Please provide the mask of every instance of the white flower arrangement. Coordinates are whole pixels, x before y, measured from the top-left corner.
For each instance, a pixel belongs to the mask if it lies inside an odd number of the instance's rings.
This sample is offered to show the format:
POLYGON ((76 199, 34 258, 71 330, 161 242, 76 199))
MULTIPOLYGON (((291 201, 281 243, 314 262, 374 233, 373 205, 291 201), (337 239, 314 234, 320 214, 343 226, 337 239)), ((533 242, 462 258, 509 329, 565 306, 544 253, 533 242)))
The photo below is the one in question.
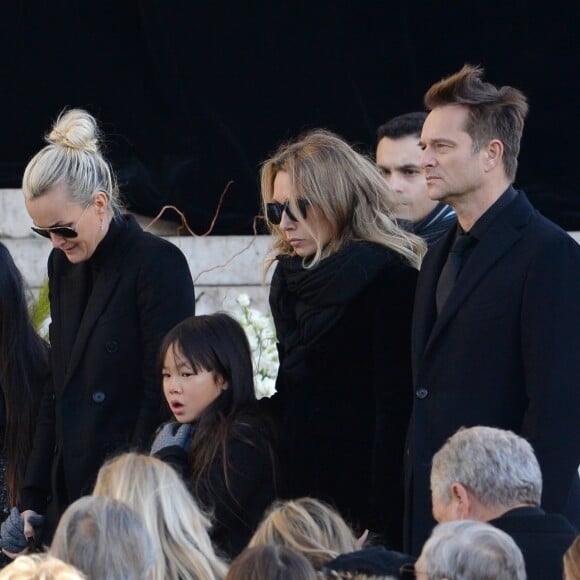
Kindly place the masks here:
POLYGON ((274 323, 270 312, 263 313, 256 309, 251 307, 251 298, 246 294, 242 294, 236 299, 241 311, 237 318, 247 335, 251 350, 254 368, 255 389, 257 398, 270 397, 275 393, 275 382, 278 371, 279 363, 274 323))

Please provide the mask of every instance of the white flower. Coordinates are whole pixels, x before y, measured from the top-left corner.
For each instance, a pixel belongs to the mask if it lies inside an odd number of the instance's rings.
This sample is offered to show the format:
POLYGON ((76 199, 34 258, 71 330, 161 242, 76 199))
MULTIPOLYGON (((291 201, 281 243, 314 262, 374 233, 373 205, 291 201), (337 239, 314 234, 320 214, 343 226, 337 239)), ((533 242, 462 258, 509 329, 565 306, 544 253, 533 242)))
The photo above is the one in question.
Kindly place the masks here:
POLYGON ((247 294, 243 293, 239 295, 237 299, 237 303, 242 307, 247 307, 249 306, 251 301, 250 298, 247 294))
POLYGON ((267 377, 261 377, 257 376, 255 381, 256 385, 255 389, 256 391, 256 397, 259 399, 265 397, 271 397, 275 392, 275 382, 273 378, 267 377))
POLYGON ((272 396, 275 392, 275 382, 278 371, 279 363, 274 323, 270 312, 263 313, 254 308, 250 308, 251 300, 247 294, 240 294, 236 300, 241 312, 238 314, 237 318, 246 333, 251 350, 254 369, 255 392, 258 399, 272 396))

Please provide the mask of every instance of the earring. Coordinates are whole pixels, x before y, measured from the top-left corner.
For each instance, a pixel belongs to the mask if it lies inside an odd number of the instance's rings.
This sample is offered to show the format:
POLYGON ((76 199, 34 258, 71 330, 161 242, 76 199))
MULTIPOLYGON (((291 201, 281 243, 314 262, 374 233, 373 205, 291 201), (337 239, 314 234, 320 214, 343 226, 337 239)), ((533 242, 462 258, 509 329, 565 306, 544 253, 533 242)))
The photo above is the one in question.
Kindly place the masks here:
POLYGON ((104 231, 105 228, 103 220, 101 218, 100 223, 100 230, 103 231, 104 231))

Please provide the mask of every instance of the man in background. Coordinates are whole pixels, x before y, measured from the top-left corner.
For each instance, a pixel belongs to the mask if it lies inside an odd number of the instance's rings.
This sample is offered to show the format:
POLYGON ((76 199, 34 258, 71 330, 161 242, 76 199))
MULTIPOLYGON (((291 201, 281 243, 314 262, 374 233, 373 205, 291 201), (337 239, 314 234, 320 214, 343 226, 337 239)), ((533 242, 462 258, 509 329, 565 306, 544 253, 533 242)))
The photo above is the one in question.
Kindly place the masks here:
POLYGON ((395 203, 394 214, 405 228, 420 236, 431 246, 456 222, 454 210, 448 205, 429 199, 427 185, 421 162, 422 151, 419 146, 421 131, 427 112, 412 112, 392 118, 377 129, 376 165, 395 195, 395 203))

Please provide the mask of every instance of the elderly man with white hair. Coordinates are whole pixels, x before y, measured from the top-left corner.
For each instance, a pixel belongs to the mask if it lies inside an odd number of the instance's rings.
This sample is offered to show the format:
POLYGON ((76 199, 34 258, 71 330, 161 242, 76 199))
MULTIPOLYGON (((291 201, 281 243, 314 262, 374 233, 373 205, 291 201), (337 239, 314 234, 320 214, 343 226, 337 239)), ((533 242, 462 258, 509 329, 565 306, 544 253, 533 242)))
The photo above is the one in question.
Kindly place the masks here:
POLYGON ((478 426, 457 430, 433 457, 431 473, 431 483, 433 516, 439 522, 470 519, 489 523, 510 535, 522 551, 529 580, 562 579, 562 557, 577 535, 577 531, 565 517, 559 514, 547 514, 540 507, 542 487, 542 477, 539 465, 531 445, 523 438, 510 431, 488 427, 478 426))
POLYGON ((406 565, 401 568, 401 577, 405 577, 429 580, 526 580, 525 564, 520 550, 512 538, 504 532, 488 524, 471 520, 441 523, 434 528, 430 537, 424 545, 420 557, 414 565, 406 565))

